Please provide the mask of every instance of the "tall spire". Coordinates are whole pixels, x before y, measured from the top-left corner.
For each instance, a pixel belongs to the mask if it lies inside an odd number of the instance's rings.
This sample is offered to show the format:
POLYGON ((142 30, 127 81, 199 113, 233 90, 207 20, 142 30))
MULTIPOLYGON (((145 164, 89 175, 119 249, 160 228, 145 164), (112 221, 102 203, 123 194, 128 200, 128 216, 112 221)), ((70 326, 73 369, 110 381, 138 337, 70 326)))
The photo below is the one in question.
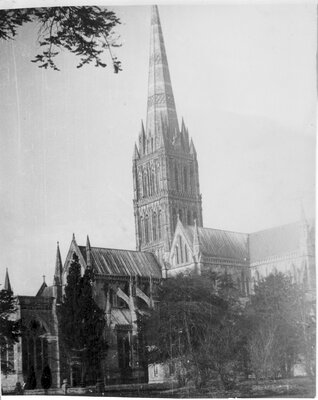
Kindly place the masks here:
POLYGON ((150 46, 149 72, 148 81, 148 96, 147 113, 146 136, 164 135, 164 132, 160 132, 162 126, 161 121, 163 120, 168 126, 168 130, 167 134, 171 137, 177 131, 179 133, 177 116, 167 59, 162 31, 159 15, 158 8, 156 5, 152 7, 151 25, 150 46))
POLYGON ((8 272, 8 268, 6 268, 6 273, 5 277, 4 290, 12 292, 12 289, 10 281, 8 272))

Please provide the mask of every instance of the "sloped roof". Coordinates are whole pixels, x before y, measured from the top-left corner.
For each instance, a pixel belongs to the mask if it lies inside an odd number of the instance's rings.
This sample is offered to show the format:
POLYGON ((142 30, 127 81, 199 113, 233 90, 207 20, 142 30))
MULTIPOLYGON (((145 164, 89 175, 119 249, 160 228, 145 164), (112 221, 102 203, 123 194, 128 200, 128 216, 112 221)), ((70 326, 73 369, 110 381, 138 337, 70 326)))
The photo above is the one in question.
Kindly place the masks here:
MULTIPOLYGON (((234 232, 215 229, 198 227, 200 249, 203 255, 224 258, 230 258, 245 261, 248 257, 248 235, 243 233, 234 232)), ((193 242, 195 227, 193 226, 184 226, 185 233, 191 244, 193 242)))
POLYGON ((293 252, 298 250, 300 245, 301 232, 302 226, 300 222, 290 224, 263 230, 249 235, 249 240, 250 260, 252 263, 264 259, 293 252))
POLYGON ((47 286, 43 291, 41 294, 41 297, 54 297, 53 290, 53 286, 47 286))
MULTIPOLYGON (((102 248, 96 247, 91 247, 92 264, 98 274, 114 275, 143 276, 147 277, 151 276, 155 278, 161 278, 161 267, 153 253, 147 252, 142 252, 127 250, 102 248)), ((79 248, 85 260, 86 260, 86 246, 79 246, 79 248)))

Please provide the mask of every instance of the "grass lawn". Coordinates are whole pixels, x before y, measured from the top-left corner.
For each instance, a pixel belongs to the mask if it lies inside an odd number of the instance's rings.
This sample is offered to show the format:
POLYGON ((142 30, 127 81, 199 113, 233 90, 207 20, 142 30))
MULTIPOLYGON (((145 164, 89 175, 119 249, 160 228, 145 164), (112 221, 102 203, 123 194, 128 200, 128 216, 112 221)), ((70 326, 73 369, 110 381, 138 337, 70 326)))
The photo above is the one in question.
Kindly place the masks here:
POLYGON ((213 386, 198 390, 194 388, 182 388, 162 391, 154 396, 155 397, 186 398, 237 398, 235 397, 244 398, 260 398, 264 397, 281 398, 291 397, 304 398, 315 398, 315 383, 306 377, 297 377, 297 378, 266 381, 261 381, 257 383, 253 380, 243 381, 237 384, 235 388, 227 391, 215 388, 213 386))

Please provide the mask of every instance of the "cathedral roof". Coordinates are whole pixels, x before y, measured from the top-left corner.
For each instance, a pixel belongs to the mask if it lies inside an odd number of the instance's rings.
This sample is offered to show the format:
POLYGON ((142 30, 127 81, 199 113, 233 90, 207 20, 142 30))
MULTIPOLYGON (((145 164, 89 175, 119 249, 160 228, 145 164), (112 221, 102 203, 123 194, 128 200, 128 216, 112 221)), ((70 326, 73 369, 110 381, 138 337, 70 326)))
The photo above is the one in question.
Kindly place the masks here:
MULTIPOLYGON (((153 253, 147 252, 141 252, 129 250, 113 249, 95 247, 91 247, 91 252, 92 264, 97 273, 98 274, 115 275, 126 276, 124 275, 133 276, 137 275, 147 277, 151 276, 155 278, 161 278, 161 267, 153 253)), ((86 262, 86 246, 79 246, 82 255, 86 262)))
POLYGON ((302 233, 302 226, 301 222, 297 222, 260 231, 249 235, 249 240, 250 260, 252 263, 257 261, 276 256, 280 256, 299 250, 300 246, 300 240, 302 233))
MULTIPOLYGON (((300 250, 303 225, 301 221, 272 228, 249 234, 228 231, 201 227, 197 227, 199 239, 200 252, 204 255, 209 257, 231 258, 245 261, 248 259, 252 263, 269 258, 281 256, 300 250)), ((190 243, 194 244, 195 227, 184 225, 183 230, 190 243)), ((310 242, 314 243, 315 232, 314 225, 312 221, 308 224, 308 232, 310 242)))
MULTIPOLYGON (((199 236, 200 250, 203 255, 212 257, 229 258, 245 261, 248 257, 248 235, 243 233, 234 232, 215 229, 199 227, 197 227, 199 236)), ((193 244, 195 228, 194 226, 184 226, 185 233, 191 243, 193 244)))

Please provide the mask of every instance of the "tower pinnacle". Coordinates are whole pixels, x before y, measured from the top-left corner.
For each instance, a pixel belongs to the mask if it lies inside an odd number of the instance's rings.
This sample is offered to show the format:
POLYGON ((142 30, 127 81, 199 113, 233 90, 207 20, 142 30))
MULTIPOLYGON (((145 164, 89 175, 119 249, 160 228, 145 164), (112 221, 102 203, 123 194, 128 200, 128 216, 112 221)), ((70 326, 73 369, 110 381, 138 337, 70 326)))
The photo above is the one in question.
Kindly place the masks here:
POLYGON ((159 144, 162 136, 165 134, 171 138, 176 131, 179 132, 177 116, 174 98, 171 83, 170 76, 164 42, 159 15, 158 8, 156 5, 152 7, 150 42, 150 55, 149 64, 148 87, 147 119, 146 128, 146 136, 158 137, 159 144), (163 129, 162 122, 167 126, 167 129, 163 129))
POLYGON ((6 273, 5 277, 4 290, 11 292, 12 292, 12 289, 10 281, 8 272, 8 268, 6 268, 6 273))
POLYGON ((55 265, 54 283, 59 284, 61 284, 62 280, 62 273, 63 268, 60 251, 59 244, 59 242, 57 242, 56 262, 55 265))

